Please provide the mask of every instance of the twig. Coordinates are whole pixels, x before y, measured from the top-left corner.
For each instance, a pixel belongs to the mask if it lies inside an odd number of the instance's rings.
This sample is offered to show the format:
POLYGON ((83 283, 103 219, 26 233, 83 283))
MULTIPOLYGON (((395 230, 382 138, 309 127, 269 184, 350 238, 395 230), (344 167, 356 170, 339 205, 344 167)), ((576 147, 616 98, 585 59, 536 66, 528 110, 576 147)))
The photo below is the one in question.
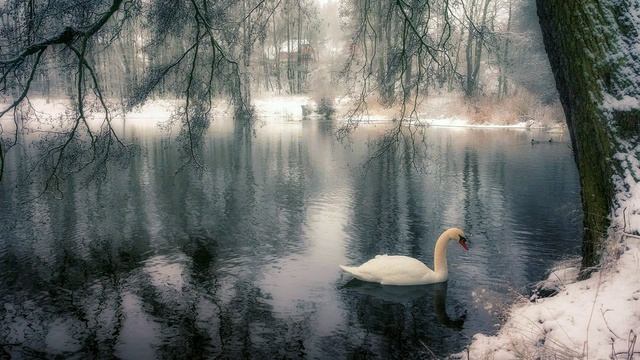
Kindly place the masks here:
POLYGON ((419 338, 419 343, 428 351, 433 358, 434 359, 438 359, 438 358, 434 352, 421 340, 419 338))
POLYGON ((611 311, 609 310, 603 311, 602 308, 600 310, 605 324, 611 333, 616 337, 620 339, 623 339, 615 333, 610 327, 606 319, 605 315, 607 311, 611 311))
POLYGON ((640 236, 627 232, 626 227, 627 229, 627 225, 626 212, 627 208, 626 206, 623 210, 623 231, 622 229, 623 236, 632 237, 630 238, 640 239, 640 236))
POLYGON ((586 339, 583 348, 583 352, 584 354, 586 349, 586 357, 588 360, 589 349, 588 345, 589 335, 590 324, 591 324, 593 313, 599 293, 600 285, 601 287, 602 277, 603 271, 600 271, 598 281, 594 298, 587 326, 586 333, 586 339))
POLYGON ((633 356, 636 343, 637 339, 637 336, 633 330, 630 330, 629 334, 628 347, 628 355, 627 360, 631 360, 633 356))

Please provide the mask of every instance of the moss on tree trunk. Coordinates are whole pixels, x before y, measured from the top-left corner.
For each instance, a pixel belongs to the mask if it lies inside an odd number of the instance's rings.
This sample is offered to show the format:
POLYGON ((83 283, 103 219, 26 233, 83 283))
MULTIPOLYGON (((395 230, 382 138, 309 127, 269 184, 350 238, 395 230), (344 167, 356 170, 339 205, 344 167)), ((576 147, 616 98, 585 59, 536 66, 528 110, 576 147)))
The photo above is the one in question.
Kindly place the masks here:
POLYGON ((537 0, 538 12, 544 41, 564 109, 571 138, 573 151, 581 179, 584 220, 583 267, 595 265, 600 259, 599 254, 606 237, 611 209, 615 206, 613 177, 618 167, 613 156, 619 149, 620 135, 627 138, 637 136, 638 112, 629 111, 615 116, 603 105, 606 94, 620 97, 622 90, 621 67, 638 60, 626 55, 619 47, 625 37, 637 36, 634 26, 629 27, 621 13, 629 6, 628 1, 568 0, 537 0), (631 129, 631 134, 621 134, 614 118, 622 119, 626 129, 631 129))

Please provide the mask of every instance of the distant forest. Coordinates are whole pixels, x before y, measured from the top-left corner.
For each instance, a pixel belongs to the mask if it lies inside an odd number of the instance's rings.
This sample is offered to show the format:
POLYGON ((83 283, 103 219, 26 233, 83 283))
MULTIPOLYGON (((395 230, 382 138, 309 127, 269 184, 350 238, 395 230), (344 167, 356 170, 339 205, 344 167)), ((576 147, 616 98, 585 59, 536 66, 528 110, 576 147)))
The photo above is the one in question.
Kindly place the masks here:
MULTIPOLYGON (((466 97, 491 96, 501 99, 520 90, 530 91, 550 102, 557 98, 541 40, 534 2, 529 0, 434 0, 394 1, 355 0, 321 3, 311 0, 211 1, 113 1, 111 9, 102 1, 67 1, 9 0, 1 8, 0 45, 5 93, 15 99, 28 84, 32 96, 36 94, 48 98, 74 95, 77 91, 78 57, 82 57, 98 78, 101 93, 129 105, 138 104, 149 96, 182 97, 188 92, 235 95, 244 90, 246 99, 255 91, 282 94, 312 93, 329 87, 376 94, 384 105, 431 92, 462 92, 466 97), (69 39, 58 39, 65 31, 69 31, 69 39), (96 26, 91 35, 81 33, 96 26)), ((89 76, 85 76, 86 87, 94 87, 89 76)))
POLYGON ((494 117, 486 108, 510 108, 510 117, 530 117, 532 104, 557 104, 557 95, 543 46, 533 0, 345 0, 341 1, 285 0, 197 0, 181 1, 159 0, 76 0, 7 0, 0 8, 0 92, 5 103, 0 112, 0 119, 13 113, 13 121, 3 125, 0 147, 0 164, 4 165, 4 153, 19 142, 19 135, 30 129, 28 120, 37 117, 29 99, 36 97, 52 100, 71 99, 72 106, 43 137, 42 152, 36 164, 51 173, 45 187, 59 184, 64 175, 101 165, 114 156, 120 158, 130 150, 111 123, 121 114, 152 99, 173 99, 181 101, 170 121, 179 125, 179 136, 189 163, 199 165, 197 153, 212 118, 213 98, 230 99, 238 123, 250 124, 254 116, 252 96, 307 94, 329 109, 337 96, 345 96, 352 102, 347 114, 347 131, 371 105, 395 110, 394 118, 400 120, 390 138, 397 141, 404 119, 418 119, 417 105, 434 95, 455 97, 470 107, 479 119, 494 117))

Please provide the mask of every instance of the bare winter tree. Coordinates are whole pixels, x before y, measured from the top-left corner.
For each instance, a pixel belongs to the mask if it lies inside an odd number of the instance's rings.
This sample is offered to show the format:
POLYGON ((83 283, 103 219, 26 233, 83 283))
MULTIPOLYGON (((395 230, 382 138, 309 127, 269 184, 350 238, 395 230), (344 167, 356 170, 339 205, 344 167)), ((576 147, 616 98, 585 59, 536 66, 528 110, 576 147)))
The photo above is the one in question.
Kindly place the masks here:
MULTIPOLYGON (((113 0, 109 1, 7 0, 0 8, 0 65, 4 105, 0 112, 0 181, 4 172, 6 154, 23 142, 26 136, 37 136, 40 152, 32 156, 31 170, 46 171, 43 189, 57 191, 63 178, 71 174, 104 175, 110 159, 127 159, 133 149, 112 124, 130 110, 155 97, 179 100, 168 126, 177 127, 185 166, 202 167, 200 152, 203 137, 212 119, 213 99, 218 96, 230 98, 235 107, 235 116, 239 124, 250 124, 253 117, 252 91, 263 89, 277 93, 297 94, 312 90, 311 79, 322 77, 312 71, 309 60, 316 56, 309 42, 317 42, 317 16, 313 0, 187 0, 113 0), (38 121, 40 116, 31 105, 30 97, 39 96, 49 100, 53 94, 72 98, 72 107, 54 121, 38 121)), ((522 45, 512 37, 511 13, 524 2, 513 0, 344 0, 341 4, 345 27, 352 36, 344 50, 348 55, 341 77, 354 104, 347 116, 347 125, 338 130, 339 137, 348 134, 367 113, 373 100, 383 107, 395 108, 395 125, 383 140, 379 151, 384 151, 402 138, 413 142, 419 117, 418 106, 430 92, 463 92, 471 102, 485 94, 485 89, 496 89, 496 98, 504 98, 516 81, 515 62, 510 60, 522 45), (483 70, 498 69, 498 84, 489 86, 484 83, 483 70)))
POLYGON ((202 136, 210 124, 213 95, 221 94, 229 95, 235 104, 237 118, 245 122, 251 120, 250 91, 249 83, 254 45, 266 28, 280 1, 255 0, 227 1, 113 0, 107 3, 100 1, 27 1, 9 0, 1 7, 0 40, 1 95, 6 103, 0 112, 3 127, 0 134, 0 181, 4 170, 6 153, 20 143, 26 134, 38 134, 40 150, 32 164, 32 170, 46 170, 48 175, 43 185, 44 190, 59 191, 61 182, 67 175, 84 172, 94 175, 107 171, 105 165, 110 159, 121 158, 133 149, 125 144, 112 124, 119 110, 113 99, 118 95, 125 110, 141 104, 156 94, 172 95, 182 99, 183 104, 176 109, 172 121, 180 124, 180 135, 187 164, 200 165, 198 154, 202 136), (35 92, 49 96, 51 86, 73 98, 73 107, 53 123, 44 127, 38 123, 38 115, 30 104, 29 96, 35 92), (12 115, 14 121, 6 121, 12 115))
POLYGON ((347 117, 347 123, 339 131, 339 136, 344 136, 360 122, 367 113, 368 104, 375 96, 381 105, 388 107, 398 106, 399 110, 396 116, 396 123, 381 140, 374 157, 379 156, 404 139, 411 144, 414 152, 416 144, 416 129, 412 125, 419 122, 417 107, 421 100, 427 95, 428 89, 438 83, 447 83, 441 76, 459 77, 452 54, 457 47, 453 44, 456 16, 453 12, 452 2, 448 0, 377 1, 373 0, 355 0, 346 2, 343 10, 350 21, 348 25, 353 33, 348 61, 343 71, 344 77, 349 85, 349 93, 355 102, 347 117))
POLYGON ((127 20, 137 4, 127 3, 127 7, 123 6, 123 0, 115 0, 106 7, 96 2, 83 3, 78 6, 70 6, 62 1, 51 1, 44 7, 32 0, 25 5, 22 1, 7 1, 3 10, 3 19, 11 19, 2 23, 4 51, 0 65, 2 76, 2 95, 13 100, 0 111, 0 118, 8 114, 14 115, 13 141, 8 141, 4 135, 0 142, 0 177, 4 167, 5 147, 8 151, 19 142, 20 127, 17 121, 17 111, 28 105, 28 95, 36 75, 43 71, 45 61, 58 61, 66 71, 75 71, 73 112, 61 119, 58 127, 49 130, 42 140, 46 142, 35 165, 48 169, 50 173, 44 184, 45 190, 52 186, 58 188, 63 174, 80 172, 92 164, 102 164, 117 150, 127 149, 111 125, 111 112, 102 91, 100 78, 88 56, 97 36, 107 32, 117 34, 127 20), (97 103, 103 109, 103 121, 90 125, 88 109, 97 103), (111 21, 116 12, 123 12, 122 21, 118 23, 111 21))

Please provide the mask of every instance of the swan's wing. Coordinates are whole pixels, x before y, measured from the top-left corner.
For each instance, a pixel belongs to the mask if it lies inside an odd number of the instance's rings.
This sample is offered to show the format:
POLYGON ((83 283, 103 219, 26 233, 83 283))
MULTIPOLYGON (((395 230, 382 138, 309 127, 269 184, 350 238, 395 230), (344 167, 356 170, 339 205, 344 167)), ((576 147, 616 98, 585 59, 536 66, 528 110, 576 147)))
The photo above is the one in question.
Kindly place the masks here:
POLYGON ((397 256, 379 255, 357 268, 360 276, 372 279, 367 281, 374 281, 386 284, 411 284, 420 283, 424 276, 429 273, 434 273, 425 264, 418 260, 410 257, 402 256, 397 256))

